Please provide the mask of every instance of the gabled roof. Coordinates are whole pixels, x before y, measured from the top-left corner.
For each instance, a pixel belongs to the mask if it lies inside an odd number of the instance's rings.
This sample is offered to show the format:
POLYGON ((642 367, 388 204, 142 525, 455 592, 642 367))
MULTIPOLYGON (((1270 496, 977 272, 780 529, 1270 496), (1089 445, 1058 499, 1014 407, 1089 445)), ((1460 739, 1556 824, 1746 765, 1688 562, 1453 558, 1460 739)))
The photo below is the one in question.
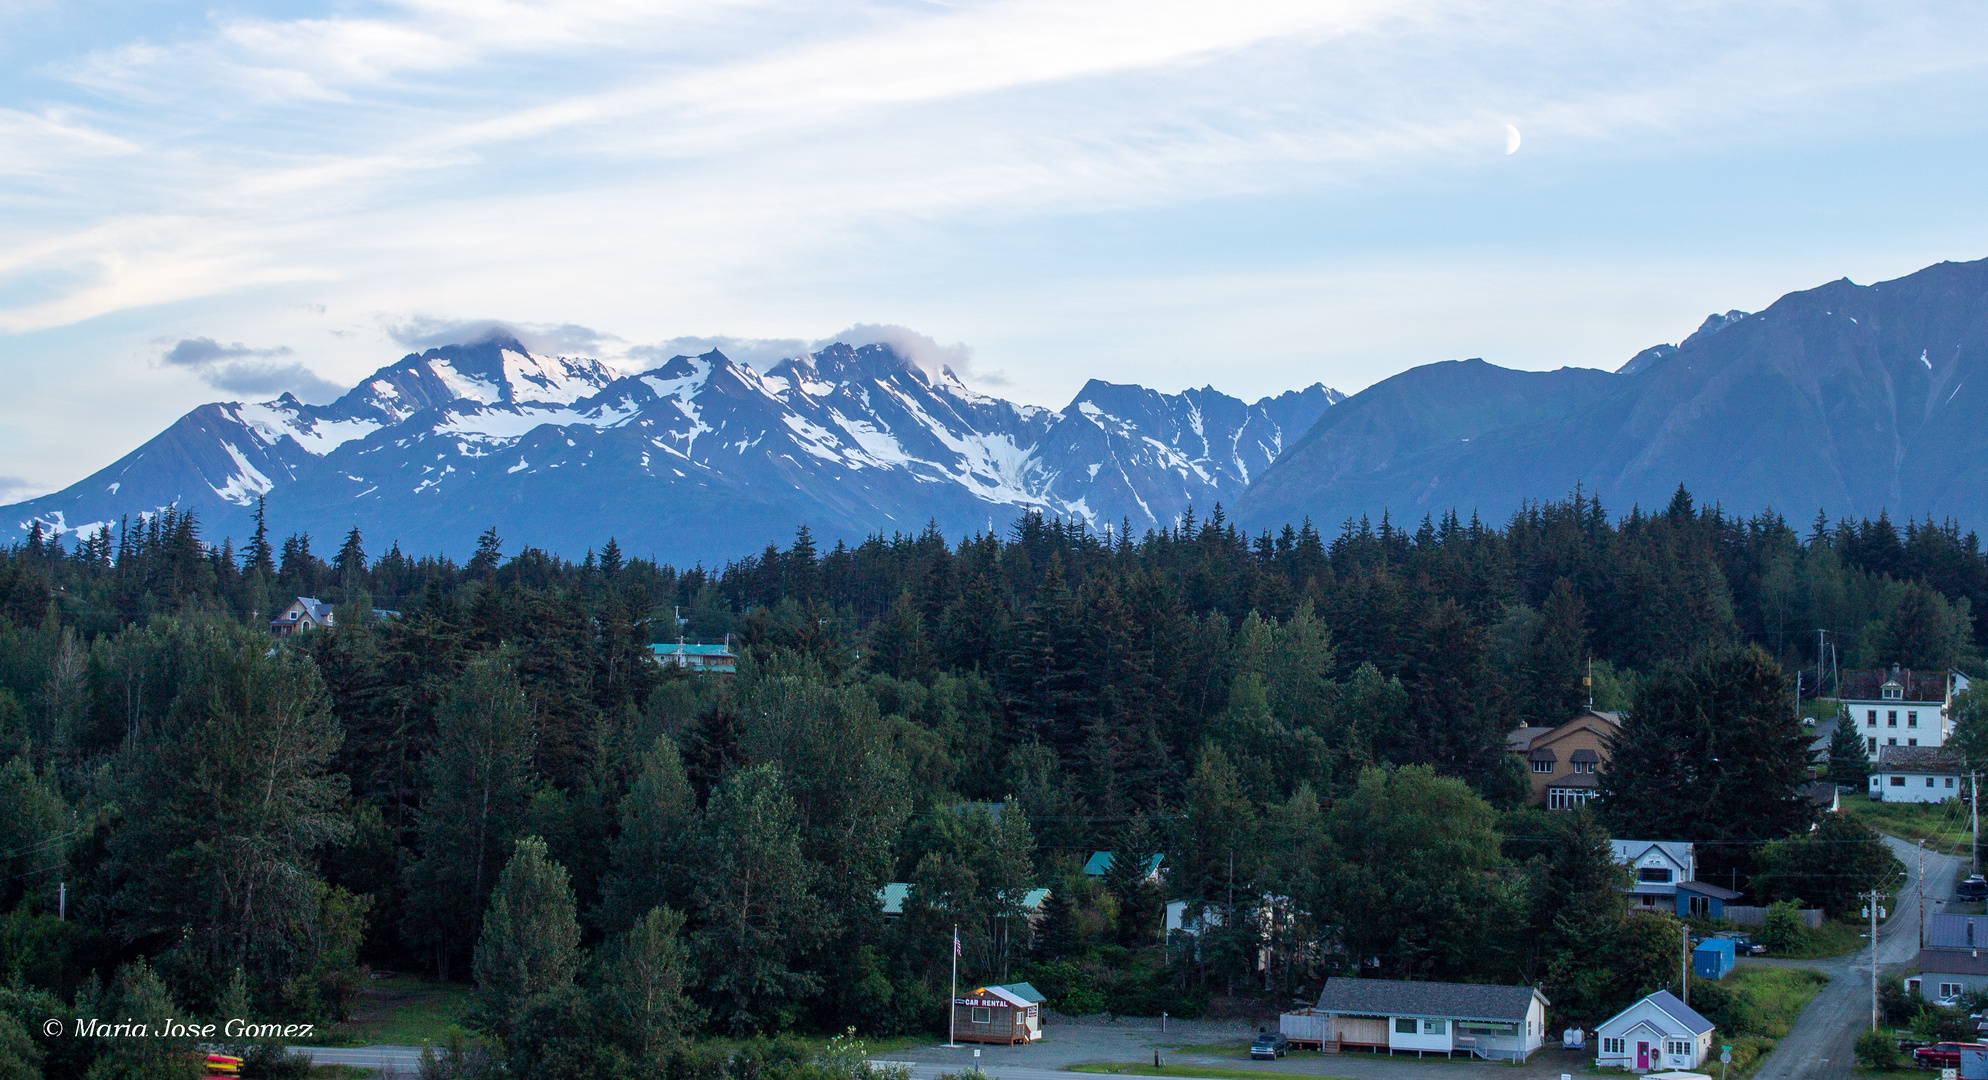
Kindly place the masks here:
POLYGON ((982 997, 996 997, 1007 1002, 1011 1005, 1025 1008, 1035 1003, 1028 1000, 1007 987, 999 985, 989 985, 976 988, 969 996, 982 997))
POLYGON ((1021 901, 1021 908, 1025 911, 1033 912, 1040 908, 1050 894, 1051 890, 1047 888, 1036 888, 1025 892, 1021 901))
POLYGON ((1046 1001, 1046 996, 1027 982, 1018 982, 1009 984, 1004 984, 1001 988, 1023 999, 1030 1004, 1039 1004, 1046 1001))
POLYGON ((1528 726, 1519 728, 1509 733, 1506 738, 1507 749, 1514 752, 1523 752, 1530 748, 1532 741, 1540 735, 1545 734, 1555 729, 1550 727, 1536 726, 1528 726))
POLYGON ((1890 700, 1892 704, 1907 702, 1918 704, 1940 703, 1946 700, 1950 674, 1943 670, 1916 671, 1894 667, 1889 669, 1851 671, 1842 674, 1837 698, 1844 703, 1870 703, 1883 704, 1882 687, 1888 682, 1897 681, 1902 691, 1902 698, 1890 700))
POLYGON ((1979 955, 1978 950, 1958 949, 1929 949, 1921 950, 1919 967, 1920 975, 1988 975, 1988 956, 1979 955))
POLYGON ((1619 1019, 1647 1003, 1678 1024, 1691 1035, 1701 1035, 1714 1029, 1714 1025, 1668 991, 1659 991, 1637 1001, 1597 1027, 1597 1031, 1604 1029, 1619 1019))
POLYGON ((1966 770, 1957 756, 1950 755, 1941 747, 1886 746, 1880 747, 1874 772, 1891 772, 1944 775, 1962 775, 1966 770))
POLYGON ((1678 883, 1676 887, 1680 891, 1699 894, 1726 901, 1737 899, 1743 894, 1738 892, 1703 881, 1687 881, 1678 883))
POLYGON ((1945 913, 1933 913, 1928 916, 1926 944, 1929 948, 1952 949, 1973 949, 1979 947, 1988 947, 1988 916, 1945 913))
POLYGON ((912 888, 912 883, 888 883, 876 893, 883 913, 889 915, 898 915, 902 914, 904 904, 912 888))
POLYGON ((1364 1015, 1396 1015, 1454 1019, 1524 1022, 1535 997, 1543 1004, 1551 1003, 1534 987, 1333 977, 1328 979, 1317 1004, 1318 1011, 1364 1015))
POLYGON ((1633 864, 1654 849, 1661 851, 1669 861, 1681 868, 1690 868, 1693 863, 1693 845, 1686 842, 1672 842, 1641 840, 1615 840, 1610 841, 1617 862, 1633 864))

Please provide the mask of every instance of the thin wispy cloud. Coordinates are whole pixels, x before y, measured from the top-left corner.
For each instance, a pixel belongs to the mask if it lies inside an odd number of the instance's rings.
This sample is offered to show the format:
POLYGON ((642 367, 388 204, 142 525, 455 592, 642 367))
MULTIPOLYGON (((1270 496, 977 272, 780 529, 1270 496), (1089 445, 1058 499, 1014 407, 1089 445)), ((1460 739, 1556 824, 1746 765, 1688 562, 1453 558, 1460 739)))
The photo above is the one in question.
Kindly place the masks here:
POLYGON ((169 367, 188 369, 198 375, 208 386, 231 393, 259 397, 274 397, 289 392, 306 401, 319 402, 334 400, 343 389, 311 371, 300 362, 278 362, 294 353, 288 346, 257 348, 238 342, 223 344, 209 337, 182 338, 161 354, 160 362, 169 367))
MULTIPOLYGON (((1618 337, 1566 337, 1566 327, 1594 327, 1594 267, 1617 266, 1626 305, 1658 265, 1745 265, 1791 289, 1822 265, 1830 276, 1970 255, 1967 185, 1984 123, 1967 104, 1988 91, 1988 26, 1965 0, 1600 5, 1564 0, 1515 7, 1483 0, 1319 0, 881 3, 404 0, 360 7, 322 5, 285 18, 167 2, 125 33, 61 32, 61 6, 27 9, 46 42, 0 89, 0 336, 84 342, 83 352, 142 363, 149 339, 204 324, 292 344, 306 369, 353 381, 393 353, 503 326, 533 348, 638 363, 713 345, 760 367, 837 327, 893 321, 972 348, 975 379, 1056 406, 1085 374, 1136 382, 1142 368, 1194 362, 1204 341, 1141 301, 1142 282, 1224 280, 1223 341, 1271 360, 1241 369, 1257 393, 1326 378, 1350 389, 1385 374, 1362 342, 1393 341, 1386 357, 1442 358, 1460 336, 1443 312, 1477 308, 1476 297, 1419 293, 1404 264, 1446 283, 1483 275, 1534 282, 1477 352, 1564 363, 1600 341, 1599 365, 1620 364, 1651 323, 1696 325, 1692 309, 1618 318, 1618 337), (1883 174, 1949 251, 1879 237, 1897 222, 1836 174, 1894 156, 1926 165, 1883 174), (1264 273, 1352 291, 1307 304, 1300 290, 1248 291, 1264 273), (1662 202, 1669 189, 1703 191, 1681 229, 1662 202), (1524 149, 1504 155, 1506 124, 1524 129, 1524 149), (472 321, 407 313, 488 312, 472 321)), ((1706 311, 1762 299, 1706 295, 1706 311)))

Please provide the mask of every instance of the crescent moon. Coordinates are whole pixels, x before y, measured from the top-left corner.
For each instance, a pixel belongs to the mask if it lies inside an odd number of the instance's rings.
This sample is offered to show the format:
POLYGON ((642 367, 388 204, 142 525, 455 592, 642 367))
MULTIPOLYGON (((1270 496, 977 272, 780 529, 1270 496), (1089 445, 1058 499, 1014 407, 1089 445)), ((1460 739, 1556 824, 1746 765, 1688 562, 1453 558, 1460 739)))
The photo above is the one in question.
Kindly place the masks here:
POLYGON ((1521 144, 1521 133, 1515 125, 1507 124, 1505 128, 1506 132, 1506 148, 1505 152, 1508 156, 1517 152, 1521 144))

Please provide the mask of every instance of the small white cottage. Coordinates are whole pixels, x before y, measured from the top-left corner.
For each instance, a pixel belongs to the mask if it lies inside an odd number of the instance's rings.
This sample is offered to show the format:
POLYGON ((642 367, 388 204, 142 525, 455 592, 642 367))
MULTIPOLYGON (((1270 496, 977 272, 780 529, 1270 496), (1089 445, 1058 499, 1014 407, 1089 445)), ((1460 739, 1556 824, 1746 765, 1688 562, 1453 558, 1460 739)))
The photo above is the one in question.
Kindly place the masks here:
POLYGON ((1595 1034, 1599 1048, 1597 1066, 1629 1069, 1638 1072, 1694 1069, 1711 1057, 1714 1025, 1666 990, 1642 998, 1597 1027, 1595 1034))

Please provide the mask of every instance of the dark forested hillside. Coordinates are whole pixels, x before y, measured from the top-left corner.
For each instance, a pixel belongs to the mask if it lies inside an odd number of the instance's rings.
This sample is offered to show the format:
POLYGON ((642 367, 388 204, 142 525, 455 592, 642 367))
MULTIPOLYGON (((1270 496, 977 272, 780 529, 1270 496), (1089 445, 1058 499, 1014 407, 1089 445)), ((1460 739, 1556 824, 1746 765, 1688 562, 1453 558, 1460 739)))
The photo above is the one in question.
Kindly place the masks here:
MULTIPOLYGON (((1067 1010, 1194 1012, 1213 993, 1290 993, 1361 956, 1387 974, 1545 982, 1568 1018, 1603 1009, 1670 970, 1677 934, 1621 917, 1601 823, 1521 808, 1526 777, 1503 743, 1512 727, 1565 718, 1593 693, 1599 708, 1688 711, 1677 671, 1741 671, 1762 731, 1793 724, 1792 671, 1815 664, 1819 626, 1849 666, 1975 667, 1983 643, 1971 609, 1988 597, 1988 558, 1952 525, 1735 519, 1679 493, 1662 512, 1616 518, 1586 495, 1528 508, 1507 521, 1359 522, 1328 538, 1304 523, 1249 537, 1217 510, 1136 539, 1026 515, 1005 533, 950 542, 935 530, 820 550, 808 534, 710 571, 625 558, 611 538, 575 563, 487 535, 466 563, 367 552, 365 538, 254 537, 243 551, 206 547, 195 519, 170 512, 69 547, 36 536, 0 555, 0 792, 0 865, 9 920, 0 945, 1 1016, 100 1007, 105 986, 142 984, 196 1015, 246 1001, 271 1014, 336 1017, 353 1000, 361 964, 478 983, 482 1028, 523 1062, 586 1009, 609 1015, 639 972, 674 971, 681 1008, 608 1039, 630 1063, 693 1030, 942 1028, 950 926, 961 925, 963 978, 1030 977, 1067 1010), (1232 905, 1238 895, 1278 898, 1263 918, 1234 908, 1198 949, 1160 939, 1163 904, 1232 905), (737 676, 696 676, 652 662, 647 645, 680 637, 735 644, 737 676), (335 603, 336 626, 271 641, 267 620, 298 595, 335 603), (1093 850, 1117 851, 1123 868, 1163 855, 1163 879, 1077 871, 1093 850), (1424 908, 1370 902, 1405 894, 1402 874, 1446 876, 1424 908), (913 886, 888 921, 876 897, 890 881, 913 886), (1616 958, 1602 976, 1568 966, 1599 949, 1616 958), (1036 887, 1051 893, 1034 925, 1019 905, 1036 887), (57 883, 67 883, 68 922, 54 919, 57 883)), ((1803 777, 1802 742, 1782 732, 1764 776, 1803 777)), ((1806 827, 1793 821, 1730 842, 1757 846, 1806 827)), ((1637 797, 1627 785, 1608 813, 1633 823, 1637 797)), ((1726 856, 1737 874, 1753 869, 1749 845, 1726 856)))

